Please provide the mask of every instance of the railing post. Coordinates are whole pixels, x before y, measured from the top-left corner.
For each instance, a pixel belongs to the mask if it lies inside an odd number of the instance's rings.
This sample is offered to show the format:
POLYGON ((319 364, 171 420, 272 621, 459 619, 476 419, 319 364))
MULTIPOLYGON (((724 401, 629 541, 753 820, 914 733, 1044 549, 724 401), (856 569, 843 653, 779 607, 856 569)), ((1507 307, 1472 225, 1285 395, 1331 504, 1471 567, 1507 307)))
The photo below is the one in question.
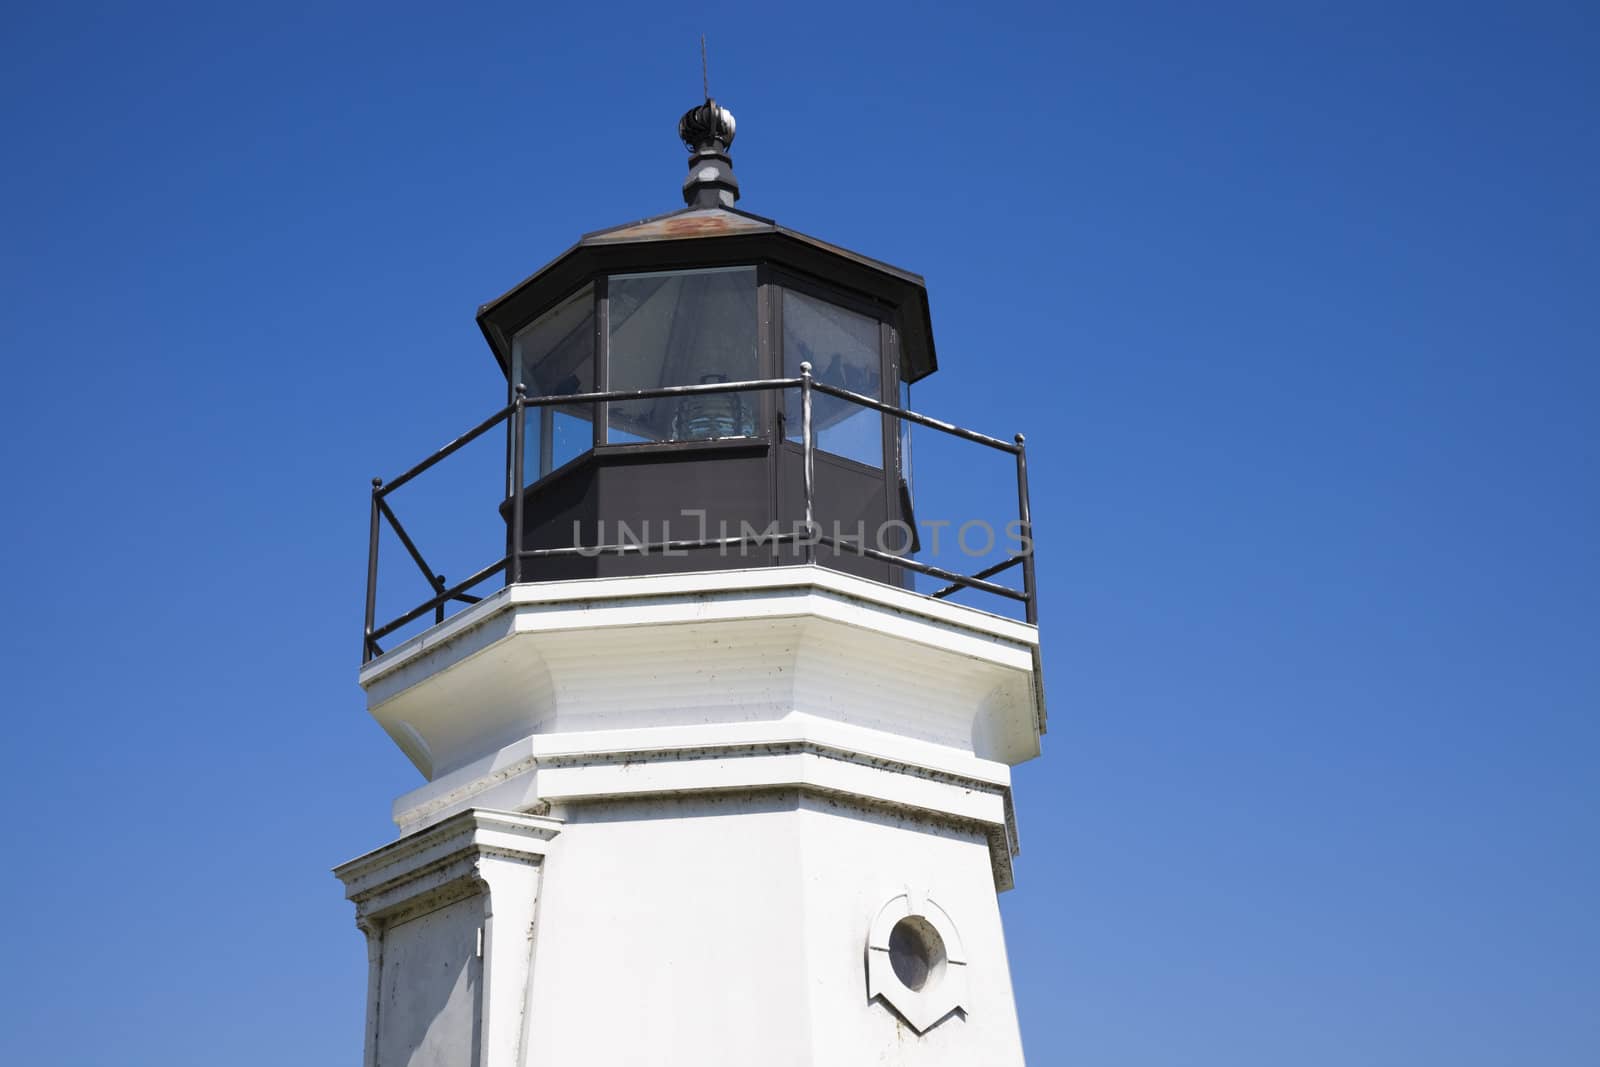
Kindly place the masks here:
POLYGON ((372 488, 370 509, 369 550, 364 622, 364 632, 361 663, 365 663, 372 658, 372 634, 375 623, 376 595, 380 522, 379 500, 383 482, 381 478, 373 477, 371 484, 372 488))
POLYGON ((511 423, 513 440, 511 488, 512 494, 512 533, 506 561, 507 585, 517 584, 521 577, 521 553, 523 548, 525 432, 525 415, 526 385, 520 382, 515 385, 511 423))
POLYGON ((1033 535, 1025 442, 1025 436, 1019 433, 1015 435, 1019 511, 1022 539, 1022 562, 1024 583, 1026 620, 1030 625, 1037 625, 1038 619, 1033 535))
MULTIPOLYGON (((434 575, 434 582, 436 595, 441 594, 445 591, 445 575, 434 575)), ((435 620, 436 624, 443 623, 445 615, 445 607, 443 601, 435 608, 435 620)))
POLYGON ((805 563, 815 563, 814 514, 814 466, 812 364, 803 361, 800 365, 801 379, 802 434, 804 483, 805 563))

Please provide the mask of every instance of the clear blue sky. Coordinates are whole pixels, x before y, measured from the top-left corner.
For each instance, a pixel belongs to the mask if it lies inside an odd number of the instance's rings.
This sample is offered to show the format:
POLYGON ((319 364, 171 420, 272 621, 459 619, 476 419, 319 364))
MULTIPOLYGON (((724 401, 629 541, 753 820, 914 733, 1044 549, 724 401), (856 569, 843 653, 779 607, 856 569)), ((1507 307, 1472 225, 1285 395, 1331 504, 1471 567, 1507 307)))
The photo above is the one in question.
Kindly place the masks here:
POLYGON ((697 33, 710 32, 712 90, 738 114, 743 207, 926 275, 944 370, 917 394, 919 408, 1032 442, 1052 723, 1044 757, 1015 776, 1025 849, 1004 908, 1025 1043, 1034 1064, 1593 1067, 1600 1056, 1600 488, 1599 17, 1593 4, 1261 3, 1242 5, 550 5, 7 5, 0 17, 0 345, 5 372, 4 854, 0 1061, 76 1065, 352 1064, 359 1057, 366 954, 329 867, 387 839, 389 801, 419 778, 365 714, 355 679, 369 477, 395 472, 496 405, 502 388, 472 312, 588 231, 674 208, 684 165, 672 125, 699 92, 697 33))

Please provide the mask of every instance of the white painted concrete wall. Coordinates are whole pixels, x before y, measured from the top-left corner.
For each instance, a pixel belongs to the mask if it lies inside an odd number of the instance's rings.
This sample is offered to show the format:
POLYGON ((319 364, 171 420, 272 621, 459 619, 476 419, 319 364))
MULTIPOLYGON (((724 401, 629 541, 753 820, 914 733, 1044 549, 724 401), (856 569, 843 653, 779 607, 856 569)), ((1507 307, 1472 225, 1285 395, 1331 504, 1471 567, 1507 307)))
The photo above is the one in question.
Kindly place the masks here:
POLYGON ((910 822, 834 800, 783 793, 593 805, 570 813, 547 870, 533 985, 532 1064, 849 1065, 1021 1064, 1021 1048, 987 843, 981 834, 910 822), (869 924, 885 901, 906 891, 908 883, 938 901, 959 928, 967 957, 967 993, 960 1011, 920 1036, 887 1005, 867 998, 865 957, 869 924))
POLYGON ((400 1067, 471 1067, 478 1062, 480 1017, 480 961, 476 948, 485 905, 479 897, 470 897, 395 924, 384 935, 377 1042, 382 1062, 400 1067))
POLYGON ((1023 1061, 996 892, 1009 887, 1017 844, 1008 765, 1036 755, 1042 720, 1034 628, 816 568, 515 586, 367 665, 362 674, 373 712, 431 780, 394 804, 402 840, 338 869, 372 943, 368 1067, 605 1067, 609 1065, 869 1065, 1010 1067, 1023 1061), (946 932, 952 956, 941 978, 913 992, 889 968, 884 931, 902 915, 920 915, 946 932), (483 958, 462 958, 469 946, 483 932, 483 958))

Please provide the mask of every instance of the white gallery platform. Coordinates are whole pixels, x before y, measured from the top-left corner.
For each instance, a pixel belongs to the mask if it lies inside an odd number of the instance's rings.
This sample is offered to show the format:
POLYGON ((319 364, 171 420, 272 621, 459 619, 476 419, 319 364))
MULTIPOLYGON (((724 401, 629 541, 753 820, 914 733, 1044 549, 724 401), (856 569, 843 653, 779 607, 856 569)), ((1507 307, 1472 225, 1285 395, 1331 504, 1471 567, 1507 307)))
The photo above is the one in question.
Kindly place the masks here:
POLYGON ((393 803, 400 839, 337 868, 370 945, 366 1062, 370 1067, 668 1065, 1021 1064, 1022 1053, 996 893, 1010 888, 1018 846, 1009 767, 1038 755, 1044 717, 1036 627, 817 566, 774 567, 511 585, 366 664, 359 675, 372 714, 428 781, 393 803))

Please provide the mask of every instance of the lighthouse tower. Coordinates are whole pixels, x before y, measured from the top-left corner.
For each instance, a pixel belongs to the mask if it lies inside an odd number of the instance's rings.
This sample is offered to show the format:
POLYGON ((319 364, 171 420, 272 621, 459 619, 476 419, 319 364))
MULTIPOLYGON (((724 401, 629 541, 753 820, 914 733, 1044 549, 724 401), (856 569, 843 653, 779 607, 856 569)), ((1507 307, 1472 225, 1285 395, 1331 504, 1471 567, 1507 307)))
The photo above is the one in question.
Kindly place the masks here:
POLYGON ((737 209, 733 114, 710 100, 683 115, 678 132, 690 154, 683 210, 589 235, 477 314, 506 382, 503 408, 393 480, 375 481, 361 680, 371 713, 426 780, 393 803, 399 838, 337 868, 370 953, 364 1053, 367 1067, 605 1067, 609 1065, 1013 1065, 1024 1061, 996 895, 1011 887, 1018 846, 1009 767, 1038 755, 1044 720, 1024 438, 995 438, 909 410, 904 387, 937 369, 923 279, 737 209), (910 427, 1015 458, 1014 553, 971 575, 922 560, 906 444, 910 427), (505 556, 454 584, 438 576, 402 522, 398 491, 485 434, 506 439, 506 492, 471 519, 505 529, 505 556), (432 595, 390 620, 376 615, 382 578, 416 565, 432 595))

